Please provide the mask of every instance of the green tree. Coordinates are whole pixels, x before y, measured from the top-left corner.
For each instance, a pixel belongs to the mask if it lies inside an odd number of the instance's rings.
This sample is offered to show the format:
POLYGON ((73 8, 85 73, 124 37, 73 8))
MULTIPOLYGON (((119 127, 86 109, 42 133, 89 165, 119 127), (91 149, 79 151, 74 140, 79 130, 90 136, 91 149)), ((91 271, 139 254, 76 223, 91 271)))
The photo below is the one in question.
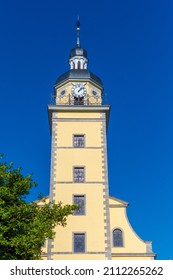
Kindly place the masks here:
POLYGON ((54 230, 55 226, 59 225, 64 226, 66 225, 68 215, 73 213, 77 206, 75 205, 64 205, 60 202, 57 204, 53 203, 47 203, 43 198, 40 206, 36 202, 28 203, 26 201, 26 196, 29 194, 30 188, 37 185, 32 179, 31 175, 25 177, 21 173, 21 168, 14 169, 12 164, 8 165, 4 162, 0 162, 0 260, 28 260, 41 259, 41 248, 46 239, 51 239, 55 236, 54 230))

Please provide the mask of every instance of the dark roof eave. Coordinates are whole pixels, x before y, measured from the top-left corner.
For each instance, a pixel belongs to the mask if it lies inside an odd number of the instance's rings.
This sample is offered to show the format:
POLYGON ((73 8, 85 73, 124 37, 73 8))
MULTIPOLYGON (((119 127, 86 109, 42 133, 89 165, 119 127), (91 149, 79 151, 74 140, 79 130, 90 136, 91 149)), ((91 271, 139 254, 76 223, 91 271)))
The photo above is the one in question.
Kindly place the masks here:
POLYGON ((100 78, 96 76, 96 75, 92 73, 87 70, 71 70, 67 72, 66 72, 63 74, 56 80, 55 87, 67 81, 68 80, 89 80, 94 83, 103 88, 103 84, 100 78))

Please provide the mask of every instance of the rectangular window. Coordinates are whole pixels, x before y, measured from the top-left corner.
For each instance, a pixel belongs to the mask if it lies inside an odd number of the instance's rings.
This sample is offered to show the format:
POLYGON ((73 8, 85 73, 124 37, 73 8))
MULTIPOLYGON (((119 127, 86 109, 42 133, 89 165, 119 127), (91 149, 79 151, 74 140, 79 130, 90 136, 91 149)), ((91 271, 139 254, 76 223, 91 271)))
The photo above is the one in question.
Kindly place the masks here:
POLYGON ((84 182, 85 178, 85 173, 84 175, 85 172, 84 167, 74 167, 74 175, 73 173, 74 178, 74 182, 80 183, 84 182))
POLYGON ((74 233, 73 238, 74 238, 73 242, 74 248, 73 247, 74 253, 84 253, 85 251, 85 233, 74 233))
POLYGON ((85 145, 85 139, 84 135, 74 135, 73 138, 73 147, 78 148, 83 148, 85 145))
POLYGON ((73 198, 73 204, 77 204, 79 207, 79 209, 77 209, 72 213, 75 215, 85 215, 85 196, 83 195, 74 195, 73 198))

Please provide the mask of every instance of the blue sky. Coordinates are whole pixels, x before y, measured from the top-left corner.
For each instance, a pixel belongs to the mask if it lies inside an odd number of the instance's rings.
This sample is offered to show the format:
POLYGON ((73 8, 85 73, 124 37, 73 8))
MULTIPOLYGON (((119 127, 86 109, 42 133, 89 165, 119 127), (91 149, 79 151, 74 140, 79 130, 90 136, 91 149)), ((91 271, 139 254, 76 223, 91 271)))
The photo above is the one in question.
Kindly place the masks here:
POLYGON ((173 41, 172 33, 173 25, 173 2, 168 0, 130 0, 82 1, 32 0, 28 1, 14 0, 0 0, 0 126, 0 153, 4 153, 6 162, 14 162, 16 167, 22 166, 24 174, 33 173, 33 177, 39 186, 31 192, 30 199, 36 199, 39 192, 46 196, 49 191, 50 152, 50 137, 47 113, 47 108, 56 78, 61 74, 69 69, 68 60, 70 49, 74 47, 76 42, 75 22, 79 14, 81 22, 81 46, 88 50, 89 60, 89 70, 99 76, 104 84, 104 91, 111 106, 111 114, 108 133, 109 186, 110 194, 130 203, 128 210, 128 217, 135 230, 143 240, 153 240, 153 249, 157 254, 158 259, 166 259, 173 258, 173 213, 172 208, 173 186, 173 132, 172 128, 173 118, 173 41))

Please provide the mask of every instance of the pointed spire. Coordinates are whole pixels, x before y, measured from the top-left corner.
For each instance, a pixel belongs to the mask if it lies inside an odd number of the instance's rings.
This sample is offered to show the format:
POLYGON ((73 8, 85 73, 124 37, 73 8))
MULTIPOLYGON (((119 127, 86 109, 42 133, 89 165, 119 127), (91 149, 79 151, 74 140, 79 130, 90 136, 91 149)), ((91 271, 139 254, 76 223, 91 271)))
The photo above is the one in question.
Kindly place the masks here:
POLYGON ((80 43, 80 25, 79 16, 78 16, 76 24, 77 38, 77 42, 76 47, 71 50, 69 58, 70 69, 82 70, 87 69, 88 58, 87 57, 87 51, 85 49, 81 48, 80 43))
POLYGON ((76 31, 77 29, 77 47, 80 47, 80 25, 79 16, 78 16, 76 25, 77 27, 76 31))

